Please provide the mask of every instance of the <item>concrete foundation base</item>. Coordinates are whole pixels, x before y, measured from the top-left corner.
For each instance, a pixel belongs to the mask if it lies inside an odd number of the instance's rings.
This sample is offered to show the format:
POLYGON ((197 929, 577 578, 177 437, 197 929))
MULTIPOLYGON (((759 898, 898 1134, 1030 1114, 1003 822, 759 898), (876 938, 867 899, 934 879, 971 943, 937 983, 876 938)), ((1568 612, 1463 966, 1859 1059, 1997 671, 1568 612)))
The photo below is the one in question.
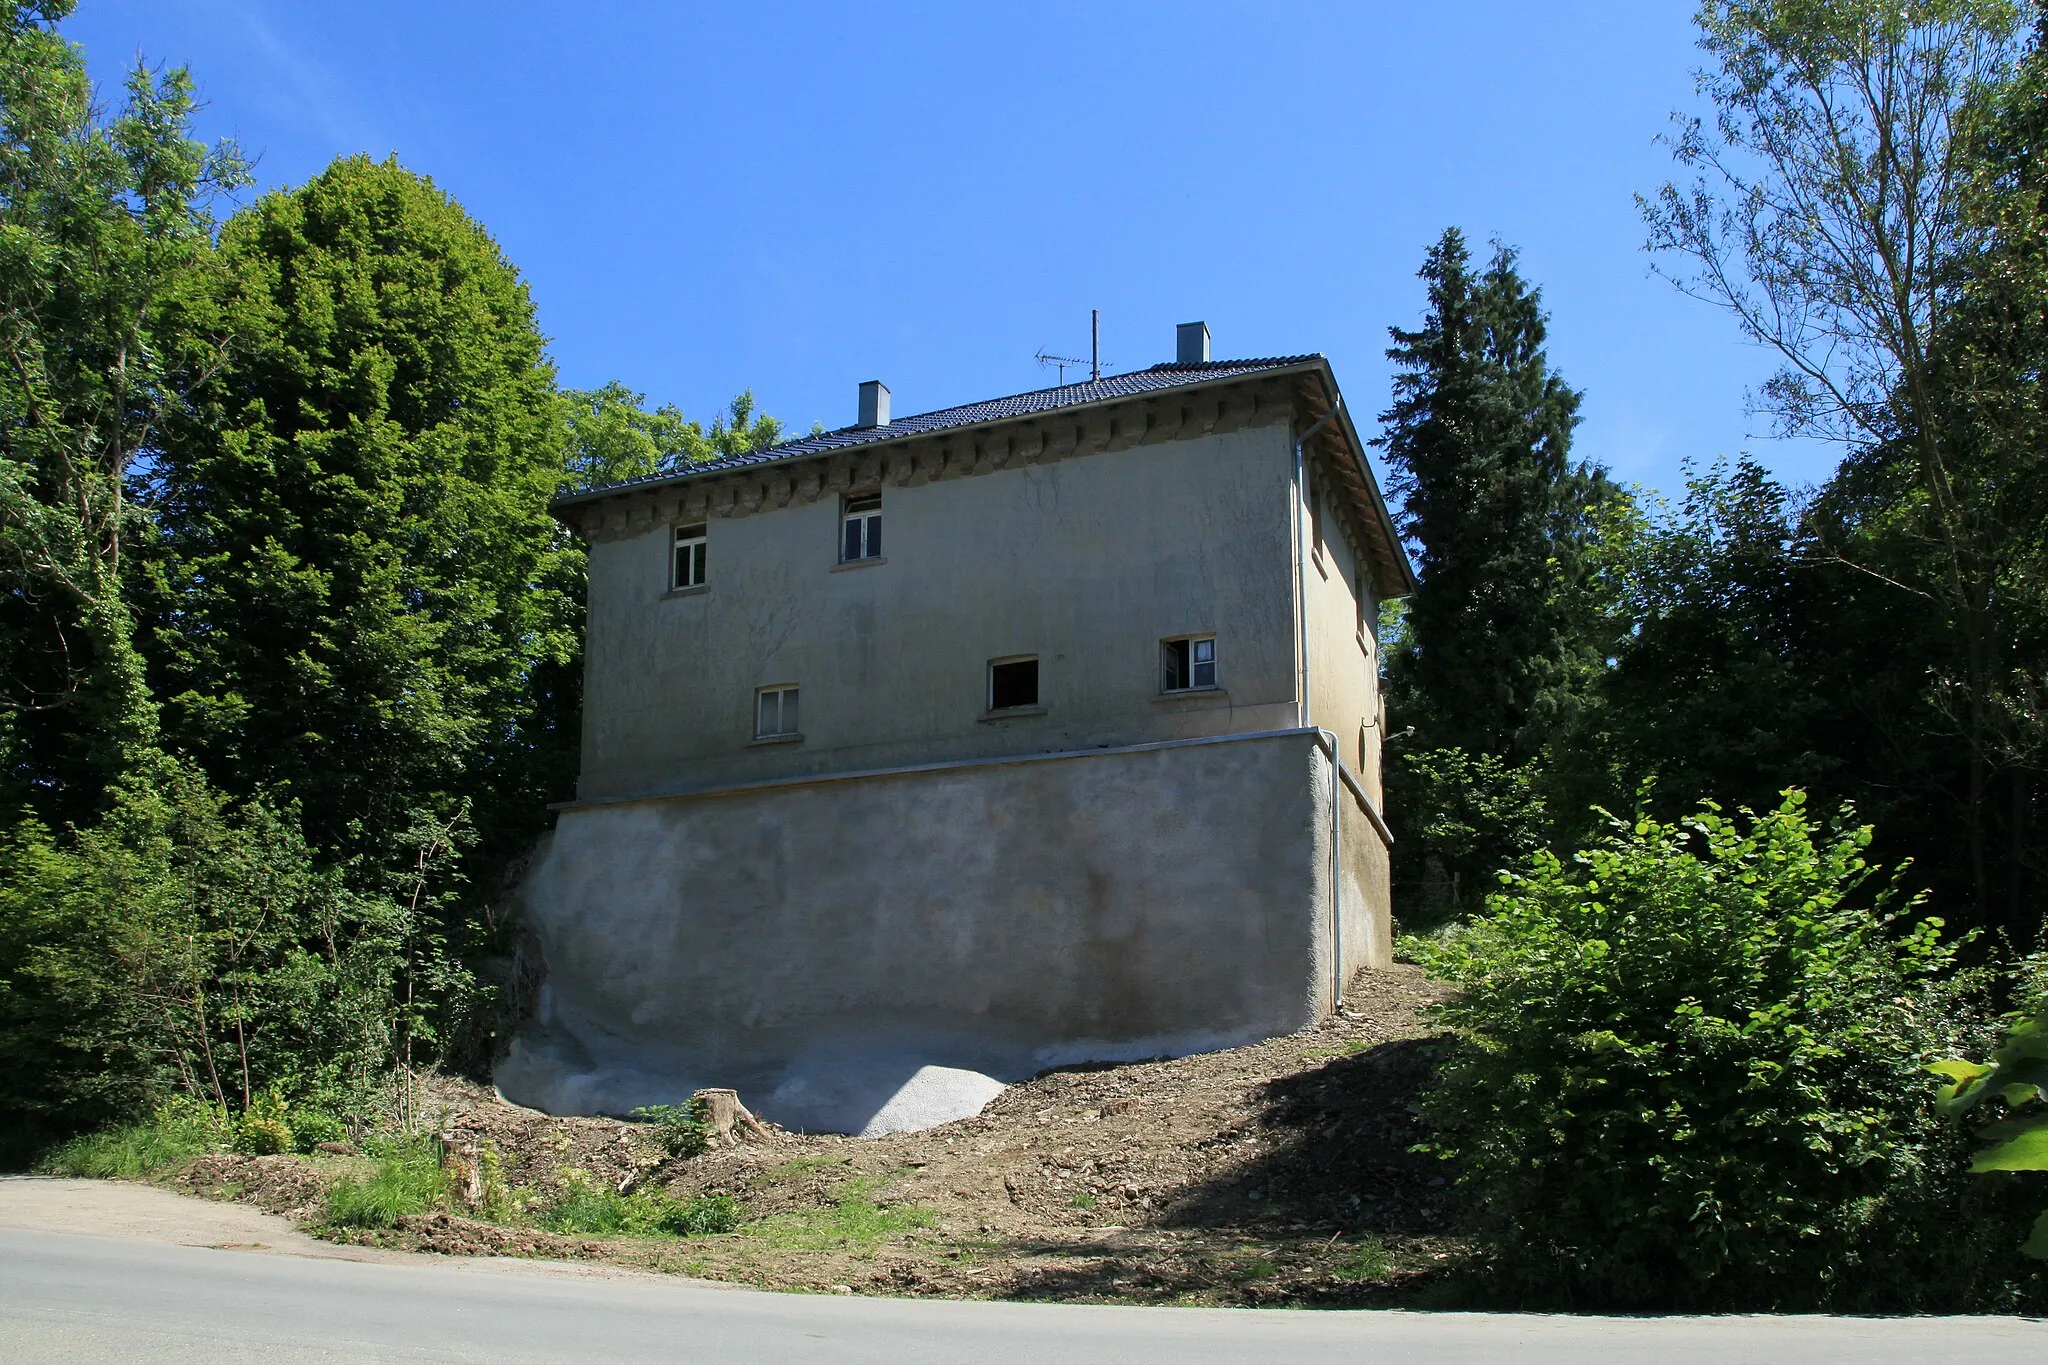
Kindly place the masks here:
POLYGON ((1173 1055, 1237 1045, 1304 1027, 1330 1008, 1343 972, 1387 960, 1384 854, 1367 822, 1340 808, 1339 859, 1330 857, 1332 789, 1350 805, 1315 731, 1282 732, 777 783, 755 788, 569 807, 536 857, 521 895, 547 969, 537 1008, 497 1071, 506 1097, 555 1113, 620 1113, 713 1085, 734 1087, 756 1113, 791 1128, 852 1133, 944 1121, 979 1109, 1000 1085, 1061 1065, 1173 1055), (1343 888, 1343 924, 1331 917, 1331 871, 1343 888))

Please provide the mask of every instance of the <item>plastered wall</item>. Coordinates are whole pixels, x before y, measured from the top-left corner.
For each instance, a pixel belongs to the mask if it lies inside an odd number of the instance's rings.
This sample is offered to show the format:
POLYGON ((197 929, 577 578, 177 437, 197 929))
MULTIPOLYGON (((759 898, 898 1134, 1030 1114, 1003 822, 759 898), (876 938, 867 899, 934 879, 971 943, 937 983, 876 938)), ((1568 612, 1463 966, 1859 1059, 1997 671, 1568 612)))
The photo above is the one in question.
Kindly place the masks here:
POLYGON ((581 797, 639 794, 901 764, 1276 729, 1295 724, 1290 523, 1292 448, 1285 422, 906 487, 883 486, 884 563, 838 566, 838 498, 709 520, 707 591, 667 596, 670 526, 591 546, 581 797), (1222 693, 1161 699, 1159 639, 1199 631, 1217 634, 1222 693), (1038 654, 1044 715, 984 721, 987 661, 1016 654, 1038 654), (754 690, 772 684, 800 686, 802 743, 754 746, 754 690))
POLYGON ((1342 764, 1366 795, 1364 801, 1345 784, 1338 815, 1344 923, 1342 941, 1346 977, 1364 967, 1386 967, 1392 960, 1389 848, 1366 808, 1366 799, 1384 815, 1381 763, 1382 739, 1376 631, 1378 603, 1363 565, 1328 497, 1327 484, 1311 473, 1308 493, 1324 503, 1320 515, 1308 518, 1310 546, 1303 575, 1309 636, 1310 724, 1333 734, 1342 764))
POLYGON ((1308 1025, 1329 1005, 1328 763, 1311 732, 1272 735, 780 786, 713 796, 594 805, 566 811, 524 885, 525 918, 540 939, 547 973, 539 1007, 497 1072, 508 1098, 556 1112, 614 1112, 677 1099, 700 1085, 734 1085, 757 1111, 793 1127, 853 1132, 921 1065, 960 1067, 1015 1081, 1052 1065, 1212 1050, 1308 1025))

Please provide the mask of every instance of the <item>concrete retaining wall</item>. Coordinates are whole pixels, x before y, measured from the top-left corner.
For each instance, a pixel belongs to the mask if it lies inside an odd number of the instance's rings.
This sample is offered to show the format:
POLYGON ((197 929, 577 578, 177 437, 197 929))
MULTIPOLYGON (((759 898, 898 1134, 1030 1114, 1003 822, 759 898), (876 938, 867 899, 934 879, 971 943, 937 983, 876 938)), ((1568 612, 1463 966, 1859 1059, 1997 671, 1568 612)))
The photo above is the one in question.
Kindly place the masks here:
MULTIPOLYGON (((1054 1065, 1219 1049, 1308 1025, 1330 1003, 1328 761, 1310 732, 1290 732, 1001 761, 566 809, 526 882, 524 912, 542 944, 547 974, 538 1011, 497 1073, 508 1098, 558 1113, 613 1112, 677 1099, 700 1085, 733 1085, 758 1112, 792 1127, 856 1132, 921 1065, 960 1067, 1015 1081, 1054 1065)), ((1364 860, 1345 856, 1347 960, 1374 958, 1387 928, 1385 900, 1364 860)), ((1342 843, 1374 836, 1353 807, 1342 843)))

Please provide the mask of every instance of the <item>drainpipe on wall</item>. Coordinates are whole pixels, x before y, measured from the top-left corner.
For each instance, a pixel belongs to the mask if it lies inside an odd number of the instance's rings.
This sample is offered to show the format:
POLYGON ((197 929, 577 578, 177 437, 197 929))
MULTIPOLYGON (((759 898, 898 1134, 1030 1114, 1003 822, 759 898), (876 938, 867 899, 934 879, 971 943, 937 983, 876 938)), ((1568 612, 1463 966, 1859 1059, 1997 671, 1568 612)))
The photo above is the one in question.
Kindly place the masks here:
MULTIPOLYGON (((1306 567, 1313 548, 1306 543, 1308 532, 1305 450, 1308 443, 1343 409, 1341 393, 1329 412, 1295 440, 1294 501, 1296 564, 1297 625, 1299 644, 1298 726, 1307 729, 1311 722, 1308 614, 1306 599, 1306 567)), ((1340 882, 1339 877, 1339 813, 1342 790, 1340 753, 1334 732, 1319 731, 1326 743, 1331 764, 1330 863, 1329 893, 1332 917, 1333 1010, 1342 1010, 1343 973, 1340 882)))
POLYGON ((1331 775, 1332 793, 1330 816, 1330 858, 1329 863, 1332 911, 1332 948, 1334 964, 1334 1012, 1343 1011, 1343 991, 1345 983, 1342 924, 1341 916, 1339 814, 1343 786, 1337 736, 1329 730, 1319 730, 1320 734, 1328 746, 1332 769, 1331 775))

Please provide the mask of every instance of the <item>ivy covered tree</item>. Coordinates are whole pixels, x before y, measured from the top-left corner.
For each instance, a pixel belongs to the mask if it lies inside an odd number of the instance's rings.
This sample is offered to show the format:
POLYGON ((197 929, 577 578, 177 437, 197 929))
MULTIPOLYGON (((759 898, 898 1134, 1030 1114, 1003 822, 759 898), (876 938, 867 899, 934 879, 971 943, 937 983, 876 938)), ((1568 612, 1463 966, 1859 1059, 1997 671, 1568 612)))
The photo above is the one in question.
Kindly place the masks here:
POLYGON ((180 365, 219 355, 218 332, 194 331, 183 303, 200 284, 210 259, 213 197, 246 181, 245 165, 230 144, 210 148, 190 135, 194 88, 185 70, 137 67, 128 78, 126 104, 110 117, 98 110, 81 53, 54 29, 73 7, 70 0, 0 5, 0 652, 0 759, 9 778, 6 805, 29 799, 51 818, 90 816, 108 785, 147 760, 157 741, 158 722, 124 584, 124 557, 141 523, 129 486, 135 468, 155 455, 164 425, 182 400, 180 365))

